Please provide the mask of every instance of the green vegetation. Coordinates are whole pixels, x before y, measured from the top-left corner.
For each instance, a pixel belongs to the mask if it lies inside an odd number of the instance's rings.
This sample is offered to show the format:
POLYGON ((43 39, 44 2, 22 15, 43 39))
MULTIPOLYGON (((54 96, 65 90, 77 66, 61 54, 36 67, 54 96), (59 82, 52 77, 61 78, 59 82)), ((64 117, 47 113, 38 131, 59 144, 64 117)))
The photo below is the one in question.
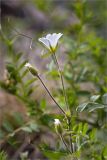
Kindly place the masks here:
POLYGON ((107 0, 101 0, 87 1, 89 0, 63 2, 59 8, 60 1, 55 2, 51 0, 46 1, 40 0, 31 0, 30 4, 33 4, 35 8, 43 12, 43 14, 47 15, 52 12, 50 15, 51 20, 47 29, 42 31, 38 30, 35 31, 31 30, 33 37, 28 34, 23 33, 24 28, 27 24, 18 19, 17 21, 14 17, 11 24, 6 18, 2 23, 1 35, 0 39, 2 44, 1 48, 6 52, 5 61, 5 78, 0 81, 0 86, 1 90, 18 98, 23 104, 26 110, 27 119, 23 115, 23 111, 17 112, 11 115, 6 114, 1 125, 0 134, 0 141, 1 147, 0 156, 0 160, 6 160, 11 159, 15 160, 19 159, 24 160, 31 159, 32 155, 30 150, 33 146, 33 159, 50 160, 107 160, 107 35, 106 31, 107 25, 107 0), (58 39, 51 37, 49 40, 49 45, 42 46, 38 40, 40 37, 44 37, 51 33, 63 33, 58 39), (34 59, 38 56, 38 51, 39 53, 39 68, 34 59), (69 17, 73 14, 73 22, 71 22, 69 17), (27 42, 27 49, 22 45, 27 42), (42 63, 46 66, 41 69, 42 63), (43 50, 44 54, 42 55, 40 50, 43 50), (55 14, 55 8, 58 15, 55 14), (39 93, 41 93, 39 99, 38 97, 39 93), (32 66, 29 62, 33 62, 32 66), (51 85, 55 86, 51 89, 51 85), (72 9, 72 14, 69 14, 72 9), (12 150, 14 154, 11 155, 12 150), (17 28, 20 26, 21 29, 17 28), (47 98, 44 94, 48 96, 47 98))

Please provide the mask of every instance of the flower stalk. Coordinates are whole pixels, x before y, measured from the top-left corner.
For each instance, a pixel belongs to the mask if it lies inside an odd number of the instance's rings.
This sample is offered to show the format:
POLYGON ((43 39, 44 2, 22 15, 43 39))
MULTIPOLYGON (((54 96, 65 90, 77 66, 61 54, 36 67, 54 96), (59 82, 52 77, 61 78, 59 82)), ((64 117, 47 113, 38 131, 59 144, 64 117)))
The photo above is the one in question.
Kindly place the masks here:
MULTIPOLYGON (((58 41, 61 37, 63 34, 59 33, 60 34, 52 33, 54 34, 49 34, 45 37, 39 38, 39 41, 43 43, 42 44, 51 52, 52 59, 54 60, 54 64, 55 63, 59 73, 60 79, 62 84, 63 94, 65 102, 66 108, 67 108, 67 112, 69 112, 70 112, 70 115, 68 116, 67 117, 67 113, 66 114, 64 110, 65 117, 67 121, 68 129, 70 132, 71 128, 71 114, 70 108, 68 102, 66 93, 64 83, 62 72, 59 65, 57 58, 55 53, 57 48, 58 42, 58 41)), ((73 147, 72 140, 72 136, 70 133, 69 137, 70 145, 70 151, 69 149, 65 142, 63 138, 63 136, 61 136, 61 138, 66 147, 70 152, 71 153, 73 153, 73 147)), ((47 91, 48 92, 47 88, 45 88, 47 91)), ((51 98, 53 99, 52 96, 51 98)), ((41 82, 41 79, 40 80, 41 82)), ((62 111, 62 108, 61 109, 62 111)))
POLYGON ((55 53, 51 55, 53 56, 52 57, 57 67, 61 81, 63 90, 63 94, 64 96, 65 102, 67 109, 68 111, 69 109, 69 104, 68 106, 67 96, 65 90, 64 82, 61 69, 60 68, 57 58, 55 53))
POLYGON ((39 75, 37 76, 40 81, 47 92, 51 98, 58 107, 62 112, 65 116, 66 115, 65 111, 64 111, 54 98, 48 89, 43 81, 39 75))
MULTIPOLYGON (((70 150, 73 154, 73 147, 72 138, 72 134, 70 133, 69 138, 70 146, 70 150)), ((70 132, 71 128, 71 120, 72 119, 68 118, 68 129, 70 132)))
POLYGON ((66 117, 66 113, 65 112, 57 102, 54 98, 45 84, 39 75, 37 70, 29 63, 26 63, 25 66, 30 72, 32 75, 37 77, 40 81, 47 92, 48 94, 57 106, 62 112, 66 117))
MULTIPOLYGON (((65 90, 64 81, 63 80, 62 71, 61 71, 56 55, 54 54, 56 53, 52 54, 52 57, 57 67, 61 81, 63 90, 63 94, 65 99, 65 103, 67 107, 67 109, 70 113, 71 116, 71 114, 70 109, 68 104, 67 97, 65 90)), ((73 147, 72 138, 72 134, 70 134, 69 137, 70 148, 70 152, 74 153, 73 152, 73 147)), ((67 116, 66 119, 67 117, 68 127, 69 132, 71 129, 71 121, 70 117, 67 116)), ((62 138, 61 137, 61 139, 62 139, 62 138)))
POLYGON ((61 140, 65 146, 68 152, 71 154, 71 152, 69 148, 69 147, 65 141, 64 137, 63 136, 63 128, 59 119, 55 119, 54 122, 56 132, 59 136, 61 140))
MULTIPOLYGON (((62 86, 62 88, 65 104, 67 109, 66 113, 63 109, 57 102, 51 93, 38 73, 37 70, 28 63, 25 65, 31 73, 34 76, 38 78, 41 83, 48 94, 54 102, 56 105, 61 111, 64 115, 65 116, 68 129, 68 131, 71 131, 71 111, 69 106, 67 97, 65 89, 63 75, 59 65, 59 63, 56 56, 56 52, 58 44, 58 40, 62 37, 63 34, 59 33, 58 34, 54 33, 53 34, 49 34, 44 37, 38 39, 40 43, 41 42, 48 50, 49 51, 50 51, 52 58, 53 59, 58 71, 62 86)), ((60 119, 55 119, 55 128, 57 133, 60 137, 66 148, 69 153, 71 154, 75 151, 73 149, 72 134, 69 135, 69 144, 67 144, 63 136, 63 131, 62 126, 59 120, 60 119)))
POLYGON ((69 147, 65 141, 63 135, 61 133, 60 137, 67 150, 71 155, 72 153, 69 148, 69 147))

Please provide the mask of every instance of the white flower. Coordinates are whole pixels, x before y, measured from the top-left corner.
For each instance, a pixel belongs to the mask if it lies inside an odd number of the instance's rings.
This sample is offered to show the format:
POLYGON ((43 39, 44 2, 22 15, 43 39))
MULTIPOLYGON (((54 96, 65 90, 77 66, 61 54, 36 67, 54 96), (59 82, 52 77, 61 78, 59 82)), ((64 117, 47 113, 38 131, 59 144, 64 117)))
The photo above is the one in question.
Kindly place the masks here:
POLYGON ((55 125, 60 125, 61 123, 59 119, 55 119, 54 122, 55 125))
POLYGON ((26 62, 25 67, 29 68, 33 66, 29 63, 27 63, 26 62))
POLYGON ((62 36, 64 34, 60 33, 57 34, 55 33, 51 34, 46 35, 46 37, 39 38, 38 40, 43 43, 43 44, 46 48, 52 52, 55 52, 58 44, 58 41, 62 36))

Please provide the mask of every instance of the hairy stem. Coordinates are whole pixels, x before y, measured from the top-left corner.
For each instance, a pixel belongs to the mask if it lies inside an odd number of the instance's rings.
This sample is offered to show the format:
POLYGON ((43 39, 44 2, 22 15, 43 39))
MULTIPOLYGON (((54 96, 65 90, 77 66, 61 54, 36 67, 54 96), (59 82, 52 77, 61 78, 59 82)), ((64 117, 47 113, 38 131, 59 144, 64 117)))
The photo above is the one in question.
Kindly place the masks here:
MULTIPOLYGON (((70 145, 70 149, 72 152, 73 154, 73 147, 72 138, 72 134, 70 134, 69 137, 70 145)), ((68 117, 68 129, 70 132, 71 128, 71 121, 68 117)))
POLYGON ((71 155, 71 152, 69 148, 64 139, 62 135, 60 135, 60 137, 66 148, 69 152, 71 155))
MULTIPOLYGON (((65 99, 65 103, 67 107, 67 108, 70 112, 70 109, 68 103, 66 94, 64 84, 62 73, 60 67, 56 56, 55 53, 52 55, 53 59, 54 60, 58 70, 60 77, 63 89, 63 94, 65 99)), ((73 154, 73 147, 72 140, 72 136, 70 133, 69 138, 70 146, 70 150, 73 154)), ((71 128, 71 121, 68 117, 67 119, 68 123, 68 129, 70 132, 71 128)))
POLYGON ((69 107, 66 94, 65 89, 64 82, 61 69, 60 68, 57 58, 55 54, 56 53, 52 54, 52 57, 57 67, 61 81, 63 90, 63 93, 65 101, 66 106, 69 111, 69 107))
POLYGON ((39 75, 37 76, 42 84, 49 95, 54 102, 62 112, 66 117, 66 113, 65 112, 61 107, 56 101, 48 89, 43 81, 39 75))

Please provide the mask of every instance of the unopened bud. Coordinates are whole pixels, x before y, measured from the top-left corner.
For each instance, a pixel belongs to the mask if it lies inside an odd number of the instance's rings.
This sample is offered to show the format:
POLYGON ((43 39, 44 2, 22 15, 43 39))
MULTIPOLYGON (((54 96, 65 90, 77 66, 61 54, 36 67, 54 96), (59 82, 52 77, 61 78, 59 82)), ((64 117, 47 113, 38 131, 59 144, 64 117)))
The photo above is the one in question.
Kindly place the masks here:
POLYGON ((61 123, 59 119, 55 119, 54 122, 56 131, 58 134, 62 134, 62 128, 61 123))
POLYGON ((32 75, 37 76, 38 76, 38 72, 37 71, 30 63, 26 63, 25 66, 26 67, 27 67, 29 71, 30 71, 32 75))

